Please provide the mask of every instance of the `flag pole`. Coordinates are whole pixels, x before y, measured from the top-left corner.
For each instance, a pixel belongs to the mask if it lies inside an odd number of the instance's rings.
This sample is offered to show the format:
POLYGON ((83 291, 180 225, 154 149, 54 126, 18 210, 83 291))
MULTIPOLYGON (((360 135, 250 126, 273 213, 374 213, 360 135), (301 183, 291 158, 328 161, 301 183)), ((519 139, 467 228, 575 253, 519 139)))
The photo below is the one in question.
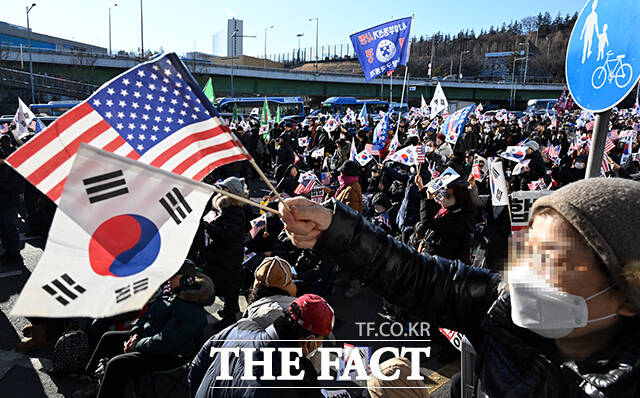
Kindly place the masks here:
MULTIPOLYGON (((268 187, 273 193, 277 198, 283 204, 286 209, 290 211, 290 209, 288 205, 284 202, 284 200, 262 171, 255 162, 253 158, 250 158, 249 161, 250 163, 259 175, 261 179, 265 182, 268 187)), ((273 209, 270 209, 270 211, 276 214, 280 214, 276 211, 273 211, 273 209)), ((250 202, 254 204, 256 203, 254 202, 250 202)))
MULTIPOLYGON (((405 64, 405 70, 402 89, 400 107, 398 119, 396 127, 396 135, 398 134, 401 116, 402 116, 402 106, 404 102, 404 98, 406 86, 408 71, 408 64, 410 56, 411 42, 410 31, 408 37, 409 43, 408 41, 407 56, 407 60, 405 64)), ((411 26, 413 26, 414 18, 414 14, 411 15, 412 21, 411 26)))
POLYGON ((259 203, 254 202, 246 198, 223 190, 213 186, 212 189, 214 192, 231 198, 252 206, 256 207, 262 210, 278 215, 281 214, 276 210, 268 207, 259 203))

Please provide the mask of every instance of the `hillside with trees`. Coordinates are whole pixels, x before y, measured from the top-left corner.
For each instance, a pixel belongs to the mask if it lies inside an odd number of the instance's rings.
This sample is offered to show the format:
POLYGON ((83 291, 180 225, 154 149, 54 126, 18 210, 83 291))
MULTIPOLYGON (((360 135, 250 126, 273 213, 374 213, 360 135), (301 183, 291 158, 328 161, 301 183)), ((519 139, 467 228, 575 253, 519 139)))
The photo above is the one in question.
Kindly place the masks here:
MULTIPOLYGON (((503 24, 499 27, 491 26, 488 30, 477 33, 472 30, 461 31, 456 35, 437 33, 430 37, 412 38, 411 56, 409 64, 409 72, 413 77, 428 77, 428 68, 433 50, 434 64, 431 76, 445 76, 458 73, 462 52, 462 77, 487 79, 486 73, 482 73, 486 53, 505 52, 513 53, 504 63, 508 70, 509 81, 513 70, 513 58, 524 57, 519 52, 526 53, 528 41, 530 54, 527 73, 527 81, 538 82, 563 82, 566 47, 573 27, 579 14, 563 16, 559 14, 554 18, 548 12, 503 24)), ((518 62, 516 66, 516 75, 522 79, 524 62, 518 62)), ((504 76, 490 76, 489 80, 504 80, 504 76)))

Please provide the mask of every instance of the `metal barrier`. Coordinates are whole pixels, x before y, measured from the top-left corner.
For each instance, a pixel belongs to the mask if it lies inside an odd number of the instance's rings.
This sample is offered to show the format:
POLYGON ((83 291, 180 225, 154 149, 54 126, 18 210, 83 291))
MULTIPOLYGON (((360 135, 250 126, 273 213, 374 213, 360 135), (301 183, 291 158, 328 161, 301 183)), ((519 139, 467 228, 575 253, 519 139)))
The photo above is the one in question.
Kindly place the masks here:
MULTIPOLYGON (((83 98, 94 92, 99 86, 92 84, 65 79, 56 77, 38 74, 33 73, 34 85, 38 91, 71 94, 79 98, 83 98)), ((30 86, 30 73, 18 70, 0 67, 0 79, 5 82, 17 84, 28 87, 30 86)))

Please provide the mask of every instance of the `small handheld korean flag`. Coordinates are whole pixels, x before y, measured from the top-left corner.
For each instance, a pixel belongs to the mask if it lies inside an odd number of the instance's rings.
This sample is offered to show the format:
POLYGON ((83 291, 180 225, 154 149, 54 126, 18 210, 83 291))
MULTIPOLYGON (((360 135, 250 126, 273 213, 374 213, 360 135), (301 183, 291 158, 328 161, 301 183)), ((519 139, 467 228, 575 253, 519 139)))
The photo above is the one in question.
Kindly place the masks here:
POLYGON ((490 176, 491 198, 493 206, 505 206, 509 204, 509 201, 507 193, 506 181, 505 176, 503 171, 502 162, 498 161, 490 160, 490 176))
POLYGON ((45 250, 36 268, 23 289, 13 309, 13 315, 51 317, 84 317, 101 318, 141 309, 159 286, 178 271, 185 259, 206 203, 213 191, 208 185, 132 160, 81 143, 54 218, 45 250))

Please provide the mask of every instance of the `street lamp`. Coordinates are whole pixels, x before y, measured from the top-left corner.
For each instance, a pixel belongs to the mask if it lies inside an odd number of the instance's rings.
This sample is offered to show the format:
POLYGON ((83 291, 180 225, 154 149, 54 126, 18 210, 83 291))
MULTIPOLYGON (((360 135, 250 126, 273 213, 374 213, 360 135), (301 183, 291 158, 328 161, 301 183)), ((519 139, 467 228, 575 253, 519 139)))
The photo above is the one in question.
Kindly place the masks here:
POLYGON ((464 51, 462 51, 460 55, 459 73, 459 77, 460 81, 462 79, 462 75, 461 71, 462 67, 462 59, 463 55, 471 52, 468 50, 464 51))
POLYGON ((300 62, 300 49, 301 37, 305 36, 304 35, 303 33, 300 33, 296 35, 298 39, 298 46, 297 61, 300 62))
POLYGON ((234 62, 236 49, 235 48, 236 41, 235 39, 236 37, 249 38, 254 38, 257 36, 242 35, 238 35, 239 29, 235 29, 232 34, 231 36, 232 40, 232 46, 231 67, 231 97, 235 96, 234 95, 234 62))
POLYGON ((140 19, 141 39, 141 58, 144 58, 144 49, 143 30, 143 7, 142 0, 140 0, 140 19))
POLYGON ((315 73, 317 76, 318 72, 318 30, 319 18, 317 17, 315 18, 309 18, 309 21, 311 21, 315 20, 316 22, 316 42, 315 61, 315 73))
MULTIPOLYGON (((529 48, 530 44, 529 40, 527 40, 526 45, 526 52, 525 59, 526 57, 525 64, 525 68, 524 72, 523 83, 526 83, 528 66, 529 52, 529 48)), ((520 46, 524 46, 526 44, 524 43, 519 43, 520 46)))
POLYGON ((266 70, 266 60, 267 54, 266 56, 267 50, 267 30, 270 29, 274 28, 274 26, 272 25, 267 27, 263 30, 265 30, 264 39, 264 62, 263 66, 266 70))
POLYGON ((111 10, 112 8, 117 6, 118 4, 116 3, 109 7, 108 11, 109 19, 108 18, 109 26, 109 55, 112 55, 111 40, 111 10))
POLYGON ((32 64, 31 38, 31 32, 29 20, 29 13, 32 8, 36 6, 36 3, 34 3, 29 7, 28 5, 26 8, 27 25, 28 35, 29 59, 30 86, 31 88, 31 103, 35 103, 35 95, 34 84, 32 64))
POLYGON ((512 84, 510 100, 510 107, 512 111, 516 97, 516 91, 517 89, 515 85, 515 74, 516 62, 525 59, 524 57, 520 58, 514 58, 513 64, 512 75, 512 84))

